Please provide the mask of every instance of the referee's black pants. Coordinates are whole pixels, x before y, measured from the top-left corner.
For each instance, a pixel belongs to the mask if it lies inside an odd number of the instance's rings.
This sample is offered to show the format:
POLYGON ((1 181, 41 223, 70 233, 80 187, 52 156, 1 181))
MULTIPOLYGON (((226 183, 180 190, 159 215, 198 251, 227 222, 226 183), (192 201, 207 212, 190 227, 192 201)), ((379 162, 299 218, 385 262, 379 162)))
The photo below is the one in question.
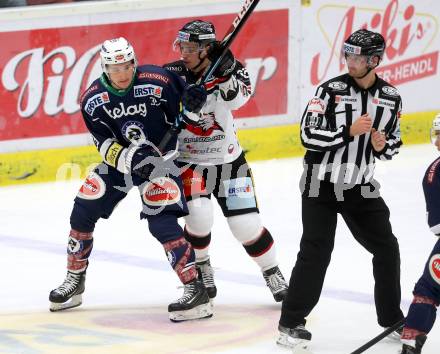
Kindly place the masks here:
MULTIPOLYGON (((302 195, 302 211, 303 233, 296 262, 291 275, 287 298, 283 302, 280 323, 284 327, 293 328, 298 325, 307 323, 305 319, 310 313, 319 300, 326 272, 334 245, 335 233, 337 222, 337 214, 340 213, 356 240, 373 255, 373 273, 375 281, 374 294, 378 322, 380 326, 389 327, 404 317, 400 307, 401 296, 400 281, 400 258, 398 242, 392 231, 389 219, 390 213, 382 197, 364 198, 361 193, 361 186, 358 185, 344 192, 342 201, 337 200, 334 191, 334 184, 327 182, 321 182, 318 198, 302 195)), ((373 188, 370 184, 362 186, 373 188)))

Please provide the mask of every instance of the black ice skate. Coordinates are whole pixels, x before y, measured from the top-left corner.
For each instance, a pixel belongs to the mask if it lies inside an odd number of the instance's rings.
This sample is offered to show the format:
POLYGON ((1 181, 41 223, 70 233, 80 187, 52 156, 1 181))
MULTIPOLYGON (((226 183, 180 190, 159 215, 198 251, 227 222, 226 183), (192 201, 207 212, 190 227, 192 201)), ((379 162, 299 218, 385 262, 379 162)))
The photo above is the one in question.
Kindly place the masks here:
POLYGON ((211 268, 210 260, 209 256, 206 260, 202 261, 196 262, 196 267, 198 274, 198 279, 202 281, 207 291, 209 298, 212 299, 216 297, 217 291, 214 280, 214 272, 212 266, 211 268))
POLYGON ((50 309, 53 312, 67 309, 79 306, 82 304, 82 294, 85 289, 85 278, 86 274, 85 271, 78 274, 68 271, 66 278, 62 284, 57 288, 51 291, 49 297, 49 301, 51 302, 50 309))
MULTIPOLYGON (((427 338, 427 336, 423 334, 416 336, 414 347, 413 345, 406 344, 403 344, 401 354, 421 354, 421 351, 424 344, 427 338)), ((403 340, 404 343, 408 341, 407 340, 403 340)))
POLYGON ((267 285, 272 293, 273 296, 276 302, 282 302, 287 295, 288 285, 285 280, 278 266, 269 269, 263 272, 263 275, 267 285))
POLYGON ((168 307, 169 317, 172 322, 178 322, 211 317, 213 313, 212 309, 206 289, 201 281, 196 279, 191 282, 184 285, 184 292, 182 297, 175 302, 170 304, 168 307))
POLYGON ((277 340, 277 344, 289 348, 299 348, 306 349, 310 341, 311 341, 312 335, 303 325, 299 325, 294 328, 289 328, 279 325, 278 328, 279 332, 279 336, 277 340))

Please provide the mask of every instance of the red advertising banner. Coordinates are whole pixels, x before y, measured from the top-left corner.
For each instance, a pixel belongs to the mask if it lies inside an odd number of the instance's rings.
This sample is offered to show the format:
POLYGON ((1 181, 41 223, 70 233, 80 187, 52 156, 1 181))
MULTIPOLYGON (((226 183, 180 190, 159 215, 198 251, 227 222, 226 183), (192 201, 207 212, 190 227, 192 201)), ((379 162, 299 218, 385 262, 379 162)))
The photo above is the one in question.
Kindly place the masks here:
MULTIPOLYGON (((162 64, 179 59, 179 53, 172 50, 172 44, 178 31, 185 23, 193 18, 172 19, 101 25, 81 26, 48 29, 25 30, 0 33, 0 40, 3 48, 0 52, 0 66, 2 70, 0 92, 0 141, 15 139, 56 136, 86 132, 79 110, 79 98, 84 89, 100 74, 99 49, 102 42, 107 39, 123 36, 133 44, 140 64, 162 64)), ((245 64, 255 85, 255 92, 249 103, 237 112, 236 117, 240 118, 287 114, 288 22, 288 9, 277 10, 259 11, 254 13, 233 44, 232 49, 237 58, 245 64)), ((218 37, 221 38, 234 18, 235 14, 202 17, 215 24, 218 37)))

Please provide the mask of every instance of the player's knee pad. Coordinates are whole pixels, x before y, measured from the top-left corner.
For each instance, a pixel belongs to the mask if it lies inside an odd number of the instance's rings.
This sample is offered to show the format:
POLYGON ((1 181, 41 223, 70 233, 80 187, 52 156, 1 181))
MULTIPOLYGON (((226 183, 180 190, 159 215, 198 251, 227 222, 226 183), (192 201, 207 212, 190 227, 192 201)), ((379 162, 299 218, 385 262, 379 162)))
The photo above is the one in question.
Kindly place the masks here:
POLYGON ((160 242, 163 244, 169 241, 172 241, 182 237, 183 231, 181 227, 178 223, 176 215, 172 214, 159 214, 155 215, 147 216, 148 224, 150 233, 160 242))
POLYGON ((187 231, 191 234, 195 236, 203 236, 208 235, 211 231, 213 224, 213 207, 211 199, 204 197, 196 198, 188 202, 189 215, 185 217, 185 222, 187 231))
POLYGON ((184 237, 180 237, 180 238, 167 242, 163 244, 166 254, 168 258, 169 262, 177 274, 182 283, 186 284, 196 278, 197 272, 195 268, 195 255, 193 250, 190 244, 186 241, 184 237))
POLYGON ((231 231, 236 239, 243 244, 246 244, 255 240, 259 238, 264 228, 261 223, 261 219, 258 213, 254 212, 250 213, 228 217, 227 220, 231 231))
POLYGON ((69 235, 67 249, 68 259, 68 263, 67 267, 69 271, 80 272, 86 270, 88 263, 88 259, 91 253, 93 246, 93 236, 92 232, 82 232, 72 229, 69 235))
POLYGON ((186 240, 190 243, 195 250, 200 250, 209 247, 211 240, 211 232, 207 235, 203 236, 196 236, 189 233, 186 227, 184 229, 184 236, 186 240))

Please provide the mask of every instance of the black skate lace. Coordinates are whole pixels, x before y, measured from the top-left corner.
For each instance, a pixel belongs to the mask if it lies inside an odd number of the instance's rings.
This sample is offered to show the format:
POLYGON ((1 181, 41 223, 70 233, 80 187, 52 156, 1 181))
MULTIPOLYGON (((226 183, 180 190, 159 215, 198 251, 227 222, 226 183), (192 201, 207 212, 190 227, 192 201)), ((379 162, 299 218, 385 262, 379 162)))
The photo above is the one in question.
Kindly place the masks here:
POLYGON ((279 292, 287 288, 287 284, 284 279, 280 271, 278 269, 275 273, 268 275, 263 275, 267 285, 271 291, 274 294, 279 292))
POLYGON ((80 279, 80 275, 74 274, 69 272, 68 274, 67 272, 67 276, 63 283, 56 290, 56 291, 64 296, 74 291, 79 283, 80 279))
POLYGON ((206 288, 213 287, 215 287, 214 278, 214 272, 210 264, 206 263, 207 264, 197 264, 197 266, 200 270, 202 275, 203 284, 204 284, 206 288))

